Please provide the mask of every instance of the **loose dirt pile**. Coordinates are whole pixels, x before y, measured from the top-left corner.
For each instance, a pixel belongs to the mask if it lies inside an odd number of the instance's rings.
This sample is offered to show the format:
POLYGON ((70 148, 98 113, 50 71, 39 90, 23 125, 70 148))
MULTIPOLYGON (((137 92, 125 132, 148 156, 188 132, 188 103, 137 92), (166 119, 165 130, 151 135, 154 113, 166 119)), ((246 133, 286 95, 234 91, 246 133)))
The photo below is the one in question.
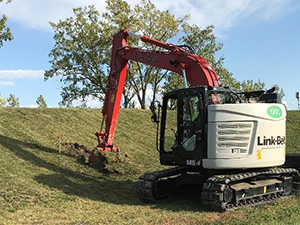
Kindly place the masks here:
POLYGON ((88 150, 86 146, 75 143, 62 143, 63 151, 75 157, 79 163, 85 164, 97 169, 102 172, 107 173, 120 175, 129 174, 133 174, 136 172, 131 168, 133 168, 130 164, 130 160, 128 155, 117 152, 101 152, 96 149, 92 150, 88 150))

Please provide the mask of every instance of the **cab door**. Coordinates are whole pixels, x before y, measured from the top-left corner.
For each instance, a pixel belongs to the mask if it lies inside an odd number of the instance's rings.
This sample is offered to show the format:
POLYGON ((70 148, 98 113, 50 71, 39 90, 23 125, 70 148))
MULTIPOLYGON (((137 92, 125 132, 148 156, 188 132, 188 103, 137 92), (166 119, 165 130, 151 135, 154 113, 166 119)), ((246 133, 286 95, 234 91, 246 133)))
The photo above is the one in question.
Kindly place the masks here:
POLYGON ((199 91, 192 91, 182 92, 179 98, 178 117, 178 155, 183 156, 187 156, 191 159, 200 159, 204 158, 205 152, 205 116, 204 109, 203 92, 199 91))

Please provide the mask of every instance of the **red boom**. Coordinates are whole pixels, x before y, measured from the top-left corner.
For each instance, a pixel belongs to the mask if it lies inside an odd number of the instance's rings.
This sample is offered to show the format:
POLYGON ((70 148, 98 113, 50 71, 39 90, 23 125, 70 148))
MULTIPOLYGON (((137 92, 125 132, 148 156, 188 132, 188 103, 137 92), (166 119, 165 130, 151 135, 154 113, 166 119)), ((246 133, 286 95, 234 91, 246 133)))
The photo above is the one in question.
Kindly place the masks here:
POLYGON ((198 86, 202 85, 211 86, 219 86, 219 79, 212 67, 206 60, 199 56, 190 53, 183 48, 170 44, 161 42, 145 36, 138 37, 143 41, 168 50, 169 51, 152 51, 129 47, 127 40, 129 34, 132 34, 127 30, 122 30, 113 37, 113 44, 110 71, 103 109, 102 108, 103 119, 100 131, 96 133, 98 140, 98 150, 105 151, 113 150, 117 152, 118 148, 113 145, 113 141, 121 100, 128 64, 128 60, 131 60, 172 71, 182 75, 186 74, 186 79, 191 86, 198 86), (102 131, 103 123, 105 120, 105 131, 102 131))

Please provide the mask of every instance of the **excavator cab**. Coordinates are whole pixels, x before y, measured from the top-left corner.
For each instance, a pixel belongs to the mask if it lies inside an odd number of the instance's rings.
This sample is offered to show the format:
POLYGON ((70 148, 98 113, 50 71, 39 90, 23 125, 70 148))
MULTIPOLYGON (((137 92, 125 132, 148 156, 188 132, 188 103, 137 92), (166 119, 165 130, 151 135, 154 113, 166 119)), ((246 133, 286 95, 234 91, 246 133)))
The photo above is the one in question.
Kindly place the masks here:
POLYGON ((205 86, 201 86, 193 88, 187 88, 173 91, 166 94, 163 99, 162 110, 160 136, 160 143, 159 148, 161 165, 177 165, 184 166, 188 165, 195 166, 201 166, 202 159, 207 156, 207 108, 209 104, 233 103, 234 101, 231 96, 231 93, 229 89, 221 88, 212 88, 205 86))

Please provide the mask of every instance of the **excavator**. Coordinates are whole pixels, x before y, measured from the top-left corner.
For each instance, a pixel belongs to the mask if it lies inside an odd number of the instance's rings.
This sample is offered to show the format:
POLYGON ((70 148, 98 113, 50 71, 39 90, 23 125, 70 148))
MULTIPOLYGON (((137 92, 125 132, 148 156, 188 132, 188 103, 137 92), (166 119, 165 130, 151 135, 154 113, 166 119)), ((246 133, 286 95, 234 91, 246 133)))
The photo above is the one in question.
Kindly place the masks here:
POLYGON ((147 172, 138 178, 138 195, 141 200, 148 202, 153 202, 165 198, 175 188, 184 184, 196 185, 201 192, 201 199, 203 206, 211 209, 224 211, 249 205, 254 206, 297 195, 300 189, 300 176, 297 169, 284 167, 286 155, 286 109, 277 94, 272 91, 252 92, 243 93, 247 99, 251 97, 258 97, 257 103, 250 103, 238 93, 222 86, 218 77, 213 68, 205 59, 200 56, 192 54, 188 48, 158 41, 147 36, 138 35, 126 30, 122 30, 113 36, 113 43, 109 77, 102 111, 103 117, 100 131, 96 133, 98 141, 97 150, 102 151, 120 151, 113 143, 114 136, 128 64, 129 60, 168 70, 182 75, 185 83, 185 88, 166 93, 163 97, 162 103, 152 102, 150 108, 153 114, 151 118, 157 125, 157 131, 156 146, 159 152, 160 163, 170 167, 160 171, 147 172), (129 35, 135 36, 144 42, 154 46, 160 50, 151 50, 128 46, 128 39, 129 35))

